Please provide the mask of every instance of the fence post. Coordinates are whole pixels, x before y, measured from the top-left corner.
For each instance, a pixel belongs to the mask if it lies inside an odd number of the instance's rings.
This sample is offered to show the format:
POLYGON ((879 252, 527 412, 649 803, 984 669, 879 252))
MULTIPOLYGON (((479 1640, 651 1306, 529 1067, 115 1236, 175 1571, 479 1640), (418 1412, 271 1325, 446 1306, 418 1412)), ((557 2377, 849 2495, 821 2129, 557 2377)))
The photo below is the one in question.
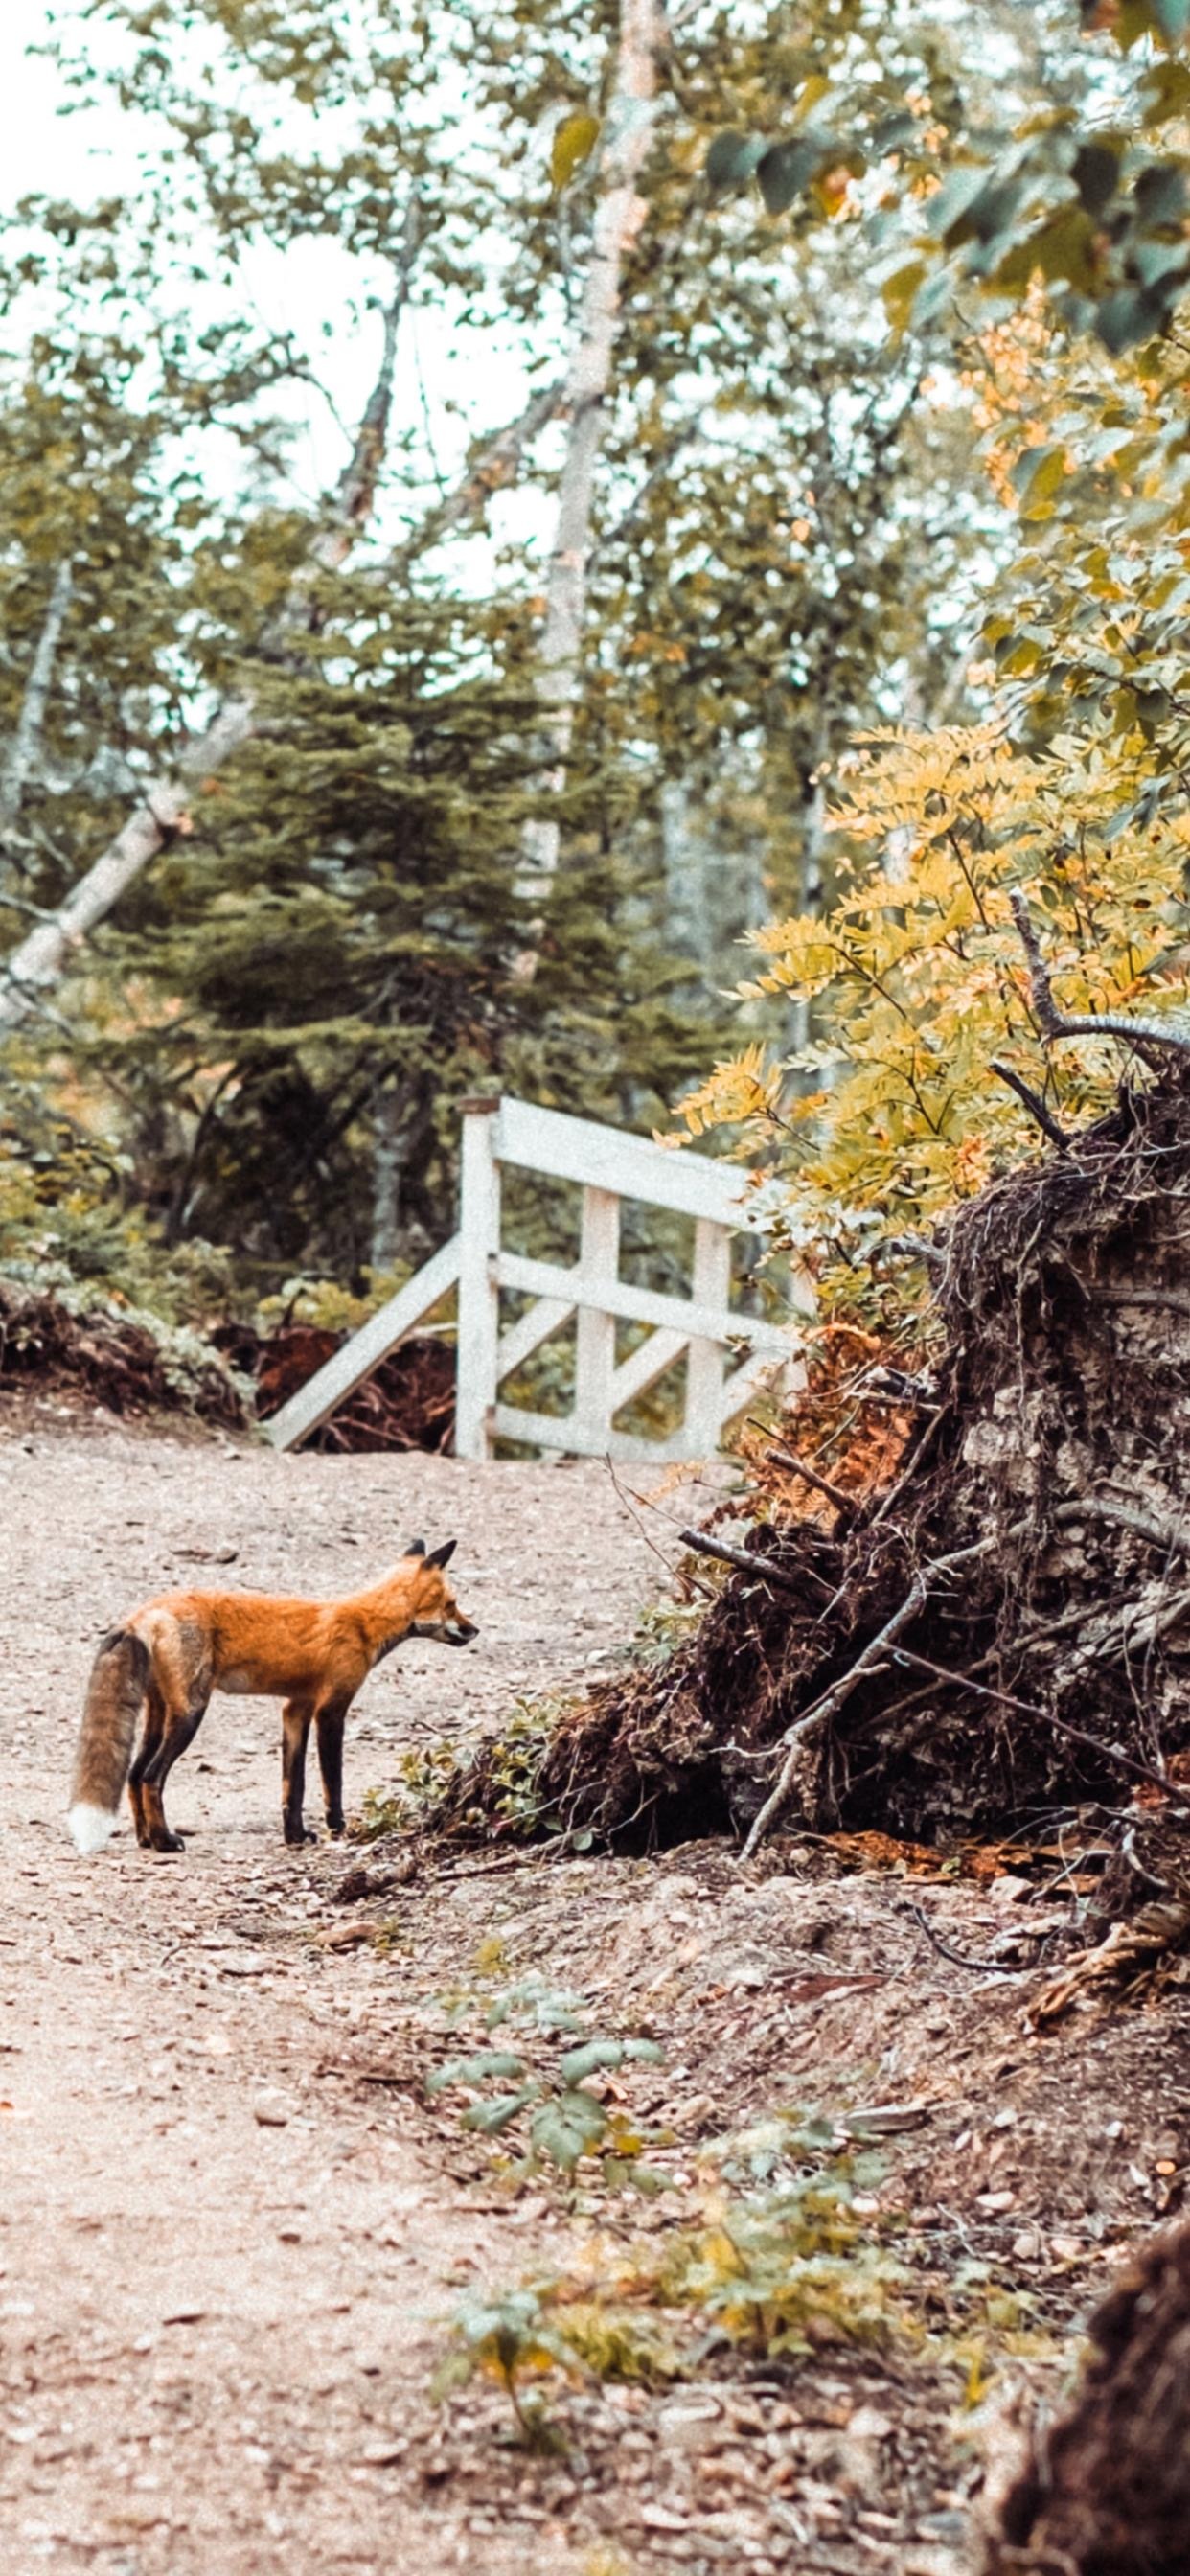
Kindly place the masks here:
MULTIPOLYGON (((703 1338, 692 1338, 688 1346, 686 1411, 684 1445, 687 1456, 710 1459, 720 1446, 725 1354, 722 1343, 703 1338)), ((695 1225, 692 1288, 694 1301, 716 1308, 728 1309, 730 1293, 731 1242, 728 1228, 710 1219, 697 1219, 695 1225)))
POLYGON ((455 1455, 482 1462, 491 1455, 492 1415, 497 1398, 499 1291, 494 1269, 500 1246, 500 1180, 497 1156, 498 1098, 474 1097, 463 1100, 461 1162, 455 1455))
MULTIPOLYGON (((579 1307, 577 1326, 574 1420, 594 1436, 607 1435, 610 1442, 616 1327, 615 1317, 585 1303, 579 1307)), ((616 1192, 588 1185, 583 1190, 580 1247, 580 1266, 584 1291, 595 1291, 619 1278, 620 1201, 616 1192)))

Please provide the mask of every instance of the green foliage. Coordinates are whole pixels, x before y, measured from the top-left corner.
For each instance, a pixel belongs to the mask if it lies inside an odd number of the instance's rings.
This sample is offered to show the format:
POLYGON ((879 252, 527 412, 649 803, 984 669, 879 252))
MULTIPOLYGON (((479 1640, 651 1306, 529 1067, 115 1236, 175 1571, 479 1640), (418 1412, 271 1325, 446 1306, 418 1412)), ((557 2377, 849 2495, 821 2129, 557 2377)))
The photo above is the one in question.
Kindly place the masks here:
MULTIPOLYGON (((705 176, 712 192, 756 186, 770 216, 807 204, 829 215, 849 205, 862 213, 883 266, 887 308, 900 325, 935 321, 960 287, 975 284, 985 295, 1018 300, 1036 275, 1046 281, 1068 326, 1092 330, 1114 355, 1165 332, 1190 276, 1185 128, 1190 86, 1183 0, 1130 0, 1122 7, 1086 0, 1081 16, 1089 39, 1082 80, 1058 35, 1045 103, 1032 102, 1013 133, 976 117, 932 52, 929 13, 906 11, 895 36, 883 26, 870 48, 876 62, 858 65, 853 49, 826 73, 817 65, 803 80, 791 107, 772 99, 767 133, 721 132, 706 153, 705 176)), ((1019 68, 1005 59, 1010 84, 1019 68)))
POLYGON ((781 2122, 787 2169, 779 2185, 730 2192, 703 2167, 680 2212, 646 2238, 590 2236, 571 2274, 505 2293, 470 2298, 455 2315, 450 2348, 437 2384, 443 2394, 480 2370, 501 2380, 521 2418, 521 2386, 551 2373, 648 2383, 693 2374, 709 2333, 769 2359, 797 2358, 826 2343, 921 2339, 905 2272, 854 2204, 855 2176, 846 2159, 796 2172, 788 2167, 804 2125, 794 2116, 781 2122))
POLYGON ((567 2274, 469 2296, 455 2315, 436 2389, 443 2396, 478 2373, 496 2379, 509 2395, 523 2438, 545 2420, 523 2393, 550 2376, 653 2383, 698 2375, 713 2347, 729 2346, 754 2362, 794 2365, 831 2346, 873 2345, 917 2354, 960 2383, 964 2405, 976 2404, 1006 2358, 1047 2348, 1028 2301, 1001 2286, 984 2263, 965 2264, 946 2285, 916 2275, 891 2243, 900 2222, 874 2210, 870 2187, 881 2177, 877 2159, 836 2152, 836 2122, 803 2110, 775 2113, 746 2132, 724 2137, 698 2156, 696 2173, 667 2199, 665 2220, 644 2235, 591 2233, 567 2274))
POLYGON ((645 2384, 682 2375, 682 2362, 655 2321, 612 2312, 597 2298, 586 2300, 565 2293, 558 2283, 547 2280, 511 2290, 473 2295, 455 2310, 450 2345, 433 2383, 436 2395, 444 2398, 479 2373, 496 2379, 509 2396, 520 2437, 533 2448, 548 2444, 552 2428, 539 2403, 525 2402, 524 2385, 558 2371, 572 2380, 583 2376, 645 2384))
POLYGON ((560 1708, 558 1700, 515 1697, 497 1737, 484 1738, 479 1754, 492 1795, 482 1809, 467 1807, 465 1796, 467 1771, 476 1754, 462 1752, 454 1739, 440 1739, 425 1747, 407 1749, 397 1756, 397 1778, 389 1788, 366 1791, 357 1833, 369 1842, 387 1834, 414 1831, 428 1824, 447 1796, 462 1790, 456 1801, 461 1824, 489 1823, 495 1814, 508 1835, 530 1837, 552 1822, 538 1792, 537 1781, 542 1755, 558 1724, 560 1708))
MULTIPOLYGON (((659 2063, 664 2053, 656 2043, 644 2037, 613 2038, 595 2035, 566 2050, 544 2066, 532 2066, 520 2052, 485 2049, 449 2058, 426 2078, 427 2095, 462 2089, 475 2096, 462 2114, 462 2126, 496 2138, 528 2112, 522 2127, 529 2171, 546 2164, 572 2175, 581 2161, 607 2150, 624 2170, 612 2178, 622 2180, 631 2171, 640 2142, 586 2085, 586 2078, 639 2061, 659 2063)), ((509 2022, 524 2024, 534 2036, 579 2032, 590 2011, 583 1997, 552 1988, 535 1972, 487 2000, 482 2015, 488 2029, 509 2022)))

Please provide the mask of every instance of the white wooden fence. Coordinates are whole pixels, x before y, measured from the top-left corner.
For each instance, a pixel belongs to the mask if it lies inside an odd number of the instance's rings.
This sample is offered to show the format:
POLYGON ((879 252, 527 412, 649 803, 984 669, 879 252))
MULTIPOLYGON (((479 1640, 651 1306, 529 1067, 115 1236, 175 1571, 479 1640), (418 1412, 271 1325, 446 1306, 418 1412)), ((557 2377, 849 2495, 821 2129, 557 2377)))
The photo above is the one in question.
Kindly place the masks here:
POLYGON ((739 1171, 703 1155, 660 1147, 639 1137, 509 1098, 464 1102, 459 1232, 265 1425, 271 1441, 288 1450, 307 1438, 456 1285, 459 1292, 455 1454, 482 1461, 502 1436, 545 1450, 652 1461, 714 1454, 727 1427, 776 1373, 799 1367, 794 1332, 730 1308, 731 1233, 749 1225, 739 1171), (522 1257, 501 1247, 501 1174, 503 1166, 517 1166, 582 1187, 580 1257, 573 1267, 522 1257), (695 1221, 691 1297, 662 1295, 627 1284, 619 1276, 621 1201, 627 1197, 679 1213, 695 1221), (575 1394, 572 1412, 559 1417, 501 1402, 500 1388, 543 1342, 576 1318, 575 1394), (660 1378, 686 1352, 685 1417, 666 1439, 634 1438, 615 1428, 615 1418, 660 1378), (617 1363, 615 1326, 623 1320, 651 1328, 640 1346, 617 1363), (534 1301, 517 1319, 501 1326, 500 1291, 526 1292, 534 1301))

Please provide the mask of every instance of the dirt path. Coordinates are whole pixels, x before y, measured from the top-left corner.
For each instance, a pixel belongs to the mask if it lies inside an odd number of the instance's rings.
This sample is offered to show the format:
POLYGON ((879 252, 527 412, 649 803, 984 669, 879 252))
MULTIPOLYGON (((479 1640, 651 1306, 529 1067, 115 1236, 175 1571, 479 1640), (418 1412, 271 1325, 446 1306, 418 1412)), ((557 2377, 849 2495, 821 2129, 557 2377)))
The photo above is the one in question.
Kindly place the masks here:
MULTIPOLYGON (((348 1801, 385 1775, 390 1748, 457 1728, 579 1676, 625 1638, 656 1568, 633 1521, 600 1470, 507 1467, 497 1477, 437 1458, 284 1459, 221 1445, 62 1432, 6 1439, 0 1451, 6 1555, 0 1725, 8 1772, 0 1855, 0 2367, 6 2457, 0 2475, 0 2564, 13 2576, 47 2562, 116 2574, 391 2568, 396 2540, 386 2463, 412 2400, 423 2395, 453 2263, 492 2252, 492 2230, 413 2143, 318 2076, 351 2038, 382 2025, 393 1976, 375 1959, 321 1953, 308 1939, 345 1864, 340 1850, 285 1851, 279 1836, 278 1712, 265 1703, 217 1701, 173 1784, 173 1815, 189 1846, 178 1862, 138 1854, 126 1826, 98 1864, 73 1858, 61 1822, 81 1690, 98 1631, 167 1580, 345 1592, 382 1570, 410 1535, 459 1536, 458 1591, 483 1633, 467 1658, 413 1645, 372 1678, 347 1738, 348 1801)), ((440 2513, 426 2530, 402 2504, 399 2561, 431 2570, 467 2555, 440 2513)), ((476 1887, 475 1932, 483 1937, 484 1889, 476 1887)))
MULTIPOLYGON (((97 1863, 75 1859, 61 1825, 82 1687, 97 1634, 163 1581, 353 1590, 417 1535, 458 1538, 458 1596, 483 1633, 467 1656, 414 1645, 377 1670, 347 1736, 347 1799, 390 1782, 400 1748, 478 1729, 600 1667, 627 1639, 661 1572, 637 1518, 596 1466, 472 1468, 426 1457, 281 1460, 264 1451, 75 1427, 46 1409, 33 1433, 0 1435, 4 1565, 0 1730, 8 1771, 0 1841, 0 2570, 16 2576, 49 2566, 103 2576, 429 2576, 481 2562, 487 2576, 874 2576, 966 2576, 986 2445, 968 2405, 987 2377, 1052 2397, 1071 2361, 1073 2330, 1128 2245, 1177 2201, 1190 2174, 1190 1989, 1175 1983, 1140 2010, 1102 2006, 1038 2041, 1023 2019, 1034 1967, 1068 1918, 1074 1876, 1064 1857, 980 1886, 926 1860, 917 1881, 790 1841, 747 1871, 716 1843, 642 1860, 462 1859, 351 1909, 334 1900, 350 1854, 281 1844, 278 1716, 271 1705, 218 1700, 170 1786, 184 1857, 146 1859, 124 1829, 97 1863), (483 2386, 436 2410, 428 2386, 462 2290, 571 2268, 594 2240, 614 2273, 695 2223, 720 2140, 791 2106, 846 2122, 860 2105, 911 2105, 912 2125, 884 2136, 858 2251, 913 2283, 914 2329, 888 2352, 829 2337, 800 2364, 712 2340, 692 2386, 591 2381, 560 2393, 567 2449, 554 2459, 509 2449, 506 2399, 483 2386), (480 2039, 492 1993, 538 1968, 589 1998, 594 2030, 650 2033, 665 2053, 614 2078, 614 2096, 668 2187, 656 2201, 517 2176, 423 2080, 437 2058, 480 2039), (959 1963, 994 1956, 1009 1973, 986 1975, 959 1963)), ((691 1513, 689 1489, 665 1504, 676 1526, 691 1513)))

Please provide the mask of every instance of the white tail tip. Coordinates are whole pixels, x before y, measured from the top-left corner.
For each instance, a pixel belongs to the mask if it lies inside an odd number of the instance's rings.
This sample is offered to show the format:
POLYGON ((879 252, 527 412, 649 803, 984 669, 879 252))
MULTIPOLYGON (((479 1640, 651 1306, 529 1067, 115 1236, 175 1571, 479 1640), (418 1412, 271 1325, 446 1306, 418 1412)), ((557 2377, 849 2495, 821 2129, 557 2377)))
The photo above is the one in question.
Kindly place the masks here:
POLYGON ((114 1831, 117 1820, 116 1814, 88 1802, 79 1801, 71 1807, 67 1819, 69 1830, 79 1854, 91 1857, 102 1849, 114 1831))

